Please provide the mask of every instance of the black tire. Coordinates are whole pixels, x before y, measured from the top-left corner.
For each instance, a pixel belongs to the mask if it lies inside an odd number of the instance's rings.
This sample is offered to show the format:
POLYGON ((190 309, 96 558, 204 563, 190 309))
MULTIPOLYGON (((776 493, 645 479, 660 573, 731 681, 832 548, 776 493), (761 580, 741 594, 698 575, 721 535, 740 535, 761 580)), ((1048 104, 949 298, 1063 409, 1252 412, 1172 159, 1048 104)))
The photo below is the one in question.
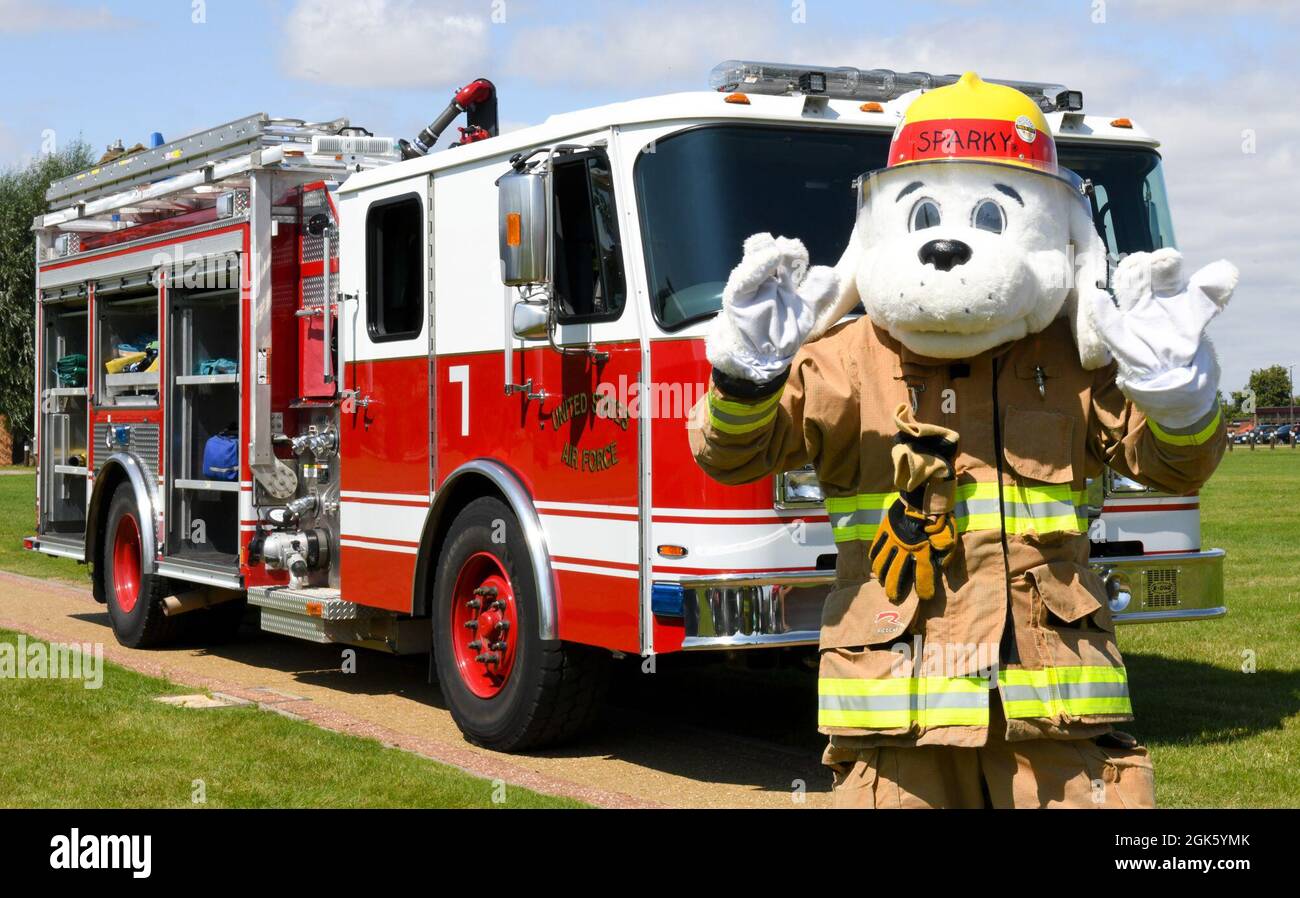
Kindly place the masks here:
MULTIPOLYGON (((125 481, 118 486, 111 499, 100 560, 104 574, 103 580, 113 632, 119 643, 132 648, 158 647, 173 642, 179 632, 178 619, 166 617, 162 600, 174 591, 166 578, 151 572, 152 559, 144 557, 141 549, 136 570, 138 586, 133 600, 128 593, 119 595, 119 581, 115 551, 120 530, 133 526, 141 533, 144 525, 136 505, 133 487, 125 481)), ((124 565, 123 576, 129 578, 124 565)))
POLYGON ((495 750, 513 752, 559 744, 576 738, 596 721, 608 680, 609 654, 599 649, 555 640, 542 641, 538 631, 538 604, 534 573, 520 525, 510 509, 497 498, 483 497, 468 504, 455 518, 439 556, 432 604, 433 663, 443 696, 458 727, 470 742, 495 750), (459 575, 471 557, 483 553, 493 555, 508 576, 513 593, 517 623, 508 635, 516 639, 514 662, 498 693, 486 698, 474 693, 458 669, 452 639, 466 639, 465 632, 453 632, 453 599, 459 575), (499 522, 504 522, 504 543, 493 542, 493 534, 501 532, 499 522))

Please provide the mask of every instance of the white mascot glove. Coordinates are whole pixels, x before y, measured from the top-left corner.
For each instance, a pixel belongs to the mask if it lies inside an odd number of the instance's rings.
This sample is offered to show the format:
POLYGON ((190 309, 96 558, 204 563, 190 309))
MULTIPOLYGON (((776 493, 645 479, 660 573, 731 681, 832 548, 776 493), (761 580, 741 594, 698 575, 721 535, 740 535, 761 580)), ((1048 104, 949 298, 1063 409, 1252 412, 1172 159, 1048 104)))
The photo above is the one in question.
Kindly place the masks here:
POLYGON ((722 310, 715 318, 706 337, 706 354, 713 367, 731 376, 755 383, 768 383, 784 371, 810 333, 822 307, 834 300, 838 294, 838 280, 833 269, 827 266, 809 267, 808 253, 801 241, 759 233, 745 240, 742 260, 733 270, 724 289, 722 310))
POLYGON ((1151 253, 1135 253, 1122 260, 1114 274, 1115 303, 1101 290, 1095 295, 1093 309, 1097 329, 1118 365, 1117 383, 1128 398, 1152 420, 1166 428, 1185 428, 1202 420, 1215 406, 1220 371, 1211 345, 1204 333, 1209 322, 1225 307, 1238 282, 1237 268, 1223 259, 1199 269, 1189 279, 1182 274, 1182 255, 1174 249, 1161 249, 1151 253))

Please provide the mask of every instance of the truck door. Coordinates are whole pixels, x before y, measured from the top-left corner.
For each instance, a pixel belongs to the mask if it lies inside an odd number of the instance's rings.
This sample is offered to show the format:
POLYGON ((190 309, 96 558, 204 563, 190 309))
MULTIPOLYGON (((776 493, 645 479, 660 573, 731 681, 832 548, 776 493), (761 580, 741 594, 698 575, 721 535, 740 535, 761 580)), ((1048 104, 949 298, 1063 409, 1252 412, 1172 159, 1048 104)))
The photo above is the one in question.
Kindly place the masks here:
POLYGON ((553 167, 554 300, 557 305, 554 347, 533 342, 523 355, 524 379, 531 377, 545 398, 532 404, 539 419, 532 434, 537 472, 535 496, 562 595, 561 637, 567 639, 639 652, 638 576, 640 549, 638 504, 639 436, 637 413, 641 359, 638 317, 630 306, 612 167, 606 149, 593 148, 556 157, 553 167))
POLYGON ((428 290, 430 275, 427 179, 422 177, 351 195, 342 201, 345 300, 340 313, 344 363, 341 416, 340 546, 342 595, 346 600, 398 611, 410 611, 417 546, 430 498, 430 427, 428 290))

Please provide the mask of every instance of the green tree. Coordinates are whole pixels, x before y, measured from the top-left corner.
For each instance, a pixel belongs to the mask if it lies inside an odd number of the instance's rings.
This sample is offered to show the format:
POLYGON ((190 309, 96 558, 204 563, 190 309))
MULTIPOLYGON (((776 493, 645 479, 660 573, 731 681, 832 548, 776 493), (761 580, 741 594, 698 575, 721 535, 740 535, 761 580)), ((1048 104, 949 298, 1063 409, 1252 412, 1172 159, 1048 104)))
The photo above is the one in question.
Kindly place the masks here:
POLYGON ((60 151, 39 157, 24 166, 12 167, 0 173, 0 351, 4 354, 0 368, 0 415, 6 416, 11 431, 32 432, 35 351, 34 318, 34 235, 31 230, 32 220, 46 209, 45 192, 52 181, 87 168, 93 160, 89 146, 77 140, 60 151))
POLYGON ((1255 393, 1257 407, 1275 407, 1288 405, 1290 394, 1290 379, 1287 369, 1280 365, 1274 365, 1267 368, 1252 370, 1247 388, 1255 393))

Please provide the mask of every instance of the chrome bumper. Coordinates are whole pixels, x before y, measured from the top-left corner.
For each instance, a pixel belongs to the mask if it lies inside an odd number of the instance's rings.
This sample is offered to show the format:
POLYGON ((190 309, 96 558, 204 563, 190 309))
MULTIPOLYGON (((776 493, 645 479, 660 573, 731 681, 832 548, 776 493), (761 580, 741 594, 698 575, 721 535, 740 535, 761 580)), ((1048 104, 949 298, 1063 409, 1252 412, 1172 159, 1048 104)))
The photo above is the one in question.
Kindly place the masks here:
MULTIPOLYGON (((732 649, 818 645, 822 605, 834 582, 833 570, 803 573, 771 573, 682 578, 685 633, 682 650, 732 649)), ((1223 598, 1223 549, 1213 549, 1201 552, 1097 559, 1090 563, 1107 584, 1111 608, 1117 623, 1134 623, 1217 618, 1228 613, 1223 598)))
POLYGON ((778 646, 817 645, 819 636, 822 607, 834 581, 834 572, 829 570, 803 573, 772 573, 683 578, 683 613, 686 633, 683 650, 753 648, 778 646))
POLYGON ((1224 597, 1223 574, 1224 549, 1210 549, 1204 551, 1151 556, 1126 556, 1093 560, 1092 566, 1106 583, 1112 612, 1117 623, 1139 623, 1218 618, 1227 613, 1224 597))

